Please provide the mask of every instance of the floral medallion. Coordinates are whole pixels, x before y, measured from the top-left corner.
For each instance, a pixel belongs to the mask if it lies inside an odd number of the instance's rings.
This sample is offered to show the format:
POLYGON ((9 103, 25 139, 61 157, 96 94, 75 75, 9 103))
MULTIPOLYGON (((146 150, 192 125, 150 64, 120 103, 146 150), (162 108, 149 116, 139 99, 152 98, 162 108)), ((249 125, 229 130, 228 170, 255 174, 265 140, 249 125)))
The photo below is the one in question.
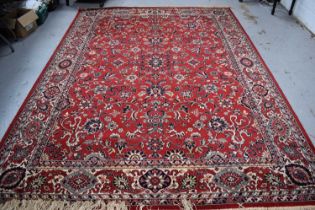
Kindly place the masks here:
POLYGON ((139 182, 142 187, 150 190, 154 193, 156 193, 161 190, 168 187, 169 186, 171 182, 171 178, 167 175, 161 170, 157 169, 152 169, 148 171, 145 174, 140 177, 139 182))

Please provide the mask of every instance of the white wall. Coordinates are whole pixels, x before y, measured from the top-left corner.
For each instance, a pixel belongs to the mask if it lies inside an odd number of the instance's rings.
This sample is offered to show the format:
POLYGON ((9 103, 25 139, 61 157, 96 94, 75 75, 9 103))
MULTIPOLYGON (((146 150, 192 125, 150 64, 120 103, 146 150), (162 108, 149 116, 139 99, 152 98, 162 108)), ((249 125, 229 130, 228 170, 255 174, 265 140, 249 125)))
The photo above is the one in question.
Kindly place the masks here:
MULTIPOLYGON (((296 2, 295 6, 293 10, 293 15, 297 17, 305 26, 315 34, 315 0, 296 0, 296 2)), ((292 0, 282 0, 281 3, 289 10, 292 0)))

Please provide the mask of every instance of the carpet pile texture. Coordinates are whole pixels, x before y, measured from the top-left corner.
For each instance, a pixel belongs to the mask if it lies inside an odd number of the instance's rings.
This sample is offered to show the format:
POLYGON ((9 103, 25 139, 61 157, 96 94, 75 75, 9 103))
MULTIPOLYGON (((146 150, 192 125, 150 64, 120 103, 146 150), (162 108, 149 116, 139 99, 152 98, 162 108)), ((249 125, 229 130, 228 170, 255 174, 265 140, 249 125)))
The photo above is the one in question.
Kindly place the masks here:
POLYGON ((70 27, 25 101, 0 144, 0 199, 7 202, 1 205, 3 209, 23 207, 27 209, 130 209, 134 208, 191 209, 289 206, 293 209, 312 209, 315 201, 315 156, 313 145, 270 72, 242 27, 229 8, 109 8, 80 10, 70 27))

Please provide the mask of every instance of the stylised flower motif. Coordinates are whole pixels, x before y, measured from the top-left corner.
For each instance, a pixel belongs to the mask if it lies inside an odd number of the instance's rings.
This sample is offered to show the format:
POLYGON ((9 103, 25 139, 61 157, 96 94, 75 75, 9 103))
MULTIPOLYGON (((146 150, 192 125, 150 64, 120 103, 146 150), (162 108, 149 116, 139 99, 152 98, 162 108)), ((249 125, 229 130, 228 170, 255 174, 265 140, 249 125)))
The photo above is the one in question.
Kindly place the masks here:
POLYGON ((203 43, 204 42, 200 39, 195 39, 194 41, 193 39, 193 44, 199 45, 197 44, 202 45, 203 43))
POLYGON ((156 69, 160 67, 160 65, 161 67, 163 63, 162 58, 155 56, 154 56, 149 60, 149 64, 152 68, 156 69))
POLYGON ((33 120, 35 121, 30 121, 27 125, 25 129, 25 134, 28 138, 32 138, 36 136, 39 132, 42 127, 41 122, 38 120, 33 120))
POLYGON ((47 154, 51 159, 56 160, 63 160, 65 157, 65 153, 60 147, 60 145, 52 144, 53 143, 48 143, 45 148, 45 154, 47 154))
POLYGON ((212 84, 206 84, 208 85, 204 85, 204 88, 207 93, 216 93, 218 91, 218 87, 216 85, 212 84))
POLYGON ((121 190, 125 190, 129 188, 129 184, 127 178, 123 176, 116 176, 114 177, 114 181, 113 183, 117 188, 121 190))
POLYGON ((70 106, 70 102, 68 98, 63 98, 63 99, 59 101, 56 107, 58 110, 62 110, 68 108, 70 106))
POLYGON ((257 157, 262 156, 262 155, 266 149, 265 142, 264 142, 261 140, 257 140, 256 142, 252 142, 249 146, 248 151, 247 149, 247 154, 251 157, 257 157))
POLYGON ((173 52, 177 53, 182 49, 178 47, 177 47, 173 47, 172 50, 173 52))
POLYGON ((280 177, 275 175, 271 173, 269 173, 264 176, 264 180, 271 185, 276 186, 282 185, 281 184, 281 182, 280 177))
POLYGON ((112 131, 117 128, 118 128, 118 126, 116 122, 112 121, 108 123, 107 128, 111 131, 112 131))
POLYGON ((131 93, 130 92, 122 91, 120 93, 120 97, 122 98, 126 98, 130 97, 131 93))
POLYGON ((31 184, 30 182, 29 187, 35 190, 39 190, 45 183, 47 178, 44 176, 39 176, 37 177, 31 181, 31 184))
POLYGON ((205 126, 203 122, 199 120, 195 121, 195 123, 193 124, 193 128, 194 127, 199 130, 200 130, 205 126))
POLYGON ((185 147, 190 150, 195 147, 195 143, 191 138, 187 138, 184 142, 185 147))
POLYGON ((89 76, 89 74, 85 72, 82 73, 78 76, 83 79, 84 79, 89 76))
MULTIPOLYGON (((113 10, 112 15, 126 20, 130 18, 131 16, 131 14, 129 10, 127 9, 116 9, 118 10, 113 10)), ((125 27, 125 24, 122 24, 123 27, 125 27)))
POLYGON ((81 100, 79 105, 80 109, 88 109, 92 107, 92 103, 90 101, 86 100, 82 99, 84 100, 81 100))
POLYGON ((94 90, 94 93, 97 94, 102 94, 107 93, 105 92, 109 89, 108 88, 107 86, 96 86, 94 90))
POLYGON ((173 77, 180 82, 184 80, 185 79, 184 75, 180 74, 177 74, 173 77))
POLYGON ((61 61, 58 66, 62 69, 64 69, 68 67, 72 64, 72 61, 68 59, 61 61))
POLYGON ((153 125, 153 126, 157 126, 162 124, 166 116, 164 111, 162 110, 149 110, 146 115, 147 119, 147 122, 153 125))
POLYGON ((297 148, 297 146, 293 144, 289 144, 291 145, 286 145, 283 147, 283 151, 284 151, 286 155, 292 159, 300 159, 301 157, 301 155, 297 148))
POLYGON ((54 86, 47 88, 43 93, 46 98, 49 99, 53 98, 59 94, 60 92, 60 90, 58 86, 54 86))
POLYGON ((160 105, 162 105, 161 101, 157 100, 153 100, 150 104, 151 104, 153 109, 157 110, 158 109, 160 105))
POLYGON ((288 136, 290 132, 290 128, 287 124, 287 123, 280 119, 276 118, 271 120, 270 119, 269 126, 271 130, 272 130, 274 135, 277 135, 284 138, 280 138, 280 140, 285 140, 284 136, 285 137, 288 136))
POLYGON ((84 158, 84 159, 86 162, 87 163, 90 165, 96 165, 103 160, 104 160, 104 154, 103 154, 99 152, 97 153, 91 153, 84 158))
POLYGON ((183 160, 185 159, 185 155, 183 151, 179 150, 170 150, 172 151, 167 151, 165 155, 165 158, 174 163, 179 163, 183 160))
POLYGON ((146 156, 143 151, 135 150, 131 150, 130 152, 129 150, 125 156, 127 160, 134 161, 140 161, 145 159, 146 157, 146 156))
POLYGON ((154 38, 149 38, 149 40, 150 44, 155 45, 161 44, 163 42, 163 38, 159 37, 152 37, 154 38))
POLYGON ((262 96, 266 96, 268 93, 269 92, 268 89, 261 85, 257 84, 256 84, 252 87, 253 93, 254 91, 257 95, 262 96))
POLYGON ((232 107, 232 103, 231 100, 227 99, 224 99, 219 102, 220 106, 224 108, 228 108, 232 107))
POLYGON ((214 180, 215 183, 220 186, 232 191, 238 191, 241 187, 246 185, 248 183, 248 179, 249 179, 244 173, 238 170, 228 168, 230 169, 224 169, 215 175, 214 180))
POLYGON ((190 58, 192 59, 188 60, 188 64, 192 65, 190 66, 196 67, 200 62, 194 58, 190 58))
POLYGON ((156 97, 161 96, 165 93, 165 89, 162 86, 158 85, 154 85, 150 86, 150 87, 146 89, 146 91, 148 95, 156 97))
POLYGON ((240 62, 242 64, 247 67, 252 67, 254 63, 252 62, 254 61, 252 61, 248 58, 245 57, 241 59, 240 62))
POLYGON ((126 78, 128 81, 133 82, 137 79, 137 76, 132 74, 133 75, 128 75, 126 78))
POLYGON ((125 148, 127 144, 126 140, 122 139, 117 139, 119 140, 115 143, 115 147, 120 151, 125 148))
POLYGON ((227 128, 227 124, 223 119, 218 117, 215 117, 211 119, 209 123, 210 128, 211 128, 216 131, 221 132, 225 129, 227 128))
POLYGON ((215 151, 210 151, 205 155, 205 159, 210 160, 214 163, 222 163, 226 161, 226 155, 223 154, 223 153, 215 151))
POLYGON ((187 90, 182 92, 181 91, 181 95, 185 98, 190 98, 192 94, 191 95, 191 91, 187 90))
POLYGON ((191 189, 195 188, 196 184, 196 176, 190 175, 186 176, 182 181, 182 187, 185 189, 191 189))
POLYGON ((48 103, 44 100, 38 100, 36 104, 37 108, 41 111, 45 111, 43 112, 47 111, 48 107, 48 103))
POLYGON ((161 170, 157 169, 154 169, 147 171, 144 175, 140 177, 139 181, 140 185, 144 188, 149 189, 153 192, 156 193, 162 189, 167 188, 171 183, 171 178, 161 170))
POLYGON ((187 18, 191 16, 197 15, 196 14, 196 12, 194 10, 190 9, 182 9, 178 11, 179 14, 182 19, 187 18))
POLYGON ((98 119, 91 119, 87 121, 84 127, 88 132, 89 133, 91 134, 96 132, 102 128, 103 126, 102 122, 98 119))
POLYGON ((191 29, 195 29, 197 27, 196 23, 192 22, 190 22, 187 24, 187 28, 191 29))
POLYGON ((114 46, 119 44, 120 43, 119 40, 111 40, 110 42, 109 40, 109 45, 114 46))
POLYGON ((164 143, 161 139, 155 138, 153 138, 149 140, 147 144, 147 146, 150 150, 155 151, 157 151, 163 148, 164 143))
POLYGON ((74 172, 73 172, 65 177, 62 181, 62 183, 63 187, 67 189, 70 192, 74 194, 79 194, 84 192, 94 187, 97 182, 97 180, 95 176, 89 172, 82 169, 74 172))
POLYGON ((30 153, 30 148, 26 147, 26 148, 21 147, 23 146, 18 146, 16 147, 15 147, 12 154, 11 155, 11 160, 14 161, 23 161, 30 153))
MULTIPOLYGON (((157 15, 163 18, 167 18, 170 14, 170 13, 164 10, 156 9, 148 9, 150 10, 146 10, 140 13, 141 17, 143 18, 147 18, 152 15, 157 15)), ((156 25, 155 27, 159 27, 158 28, 160 27, 156 25)))

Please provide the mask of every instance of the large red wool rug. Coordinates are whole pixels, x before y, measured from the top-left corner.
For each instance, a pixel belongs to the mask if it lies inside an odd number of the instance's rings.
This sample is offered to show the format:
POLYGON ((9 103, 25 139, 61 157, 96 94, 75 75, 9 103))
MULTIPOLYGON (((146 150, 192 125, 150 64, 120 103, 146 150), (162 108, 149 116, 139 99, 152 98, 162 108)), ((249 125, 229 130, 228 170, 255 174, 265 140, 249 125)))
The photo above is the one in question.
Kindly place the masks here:
POLYGON ((113 8, 80 11, 24 103, 1 143, 0 199, 8 201, 7 207, 22 199, 25 205, 47 206, 50 201, 52 205, 64 205, 63 200, 84 202, 68 204, 74 206, 86 205, 88 210, 98 206, 116 206, 118 210, 133 207, 155 206, 163 209, 181 207, 186 209, 201 208, 232 208, 255 206, 290 206, 315 204, 315 161, 314 148, 273 77, 238 21, 229 8, 113 8))

